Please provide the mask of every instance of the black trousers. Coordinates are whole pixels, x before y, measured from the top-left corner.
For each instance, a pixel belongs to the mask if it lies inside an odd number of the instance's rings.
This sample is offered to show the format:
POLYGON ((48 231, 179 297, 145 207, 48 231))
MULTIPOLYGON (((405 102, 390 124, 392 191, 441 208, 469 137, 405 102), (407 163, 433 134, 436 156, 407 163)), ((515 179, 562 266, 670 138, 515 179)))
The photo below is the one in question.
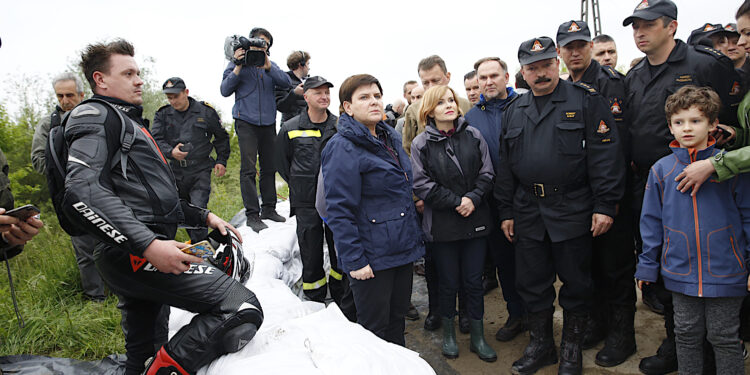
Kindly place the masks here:
POLYGON ((465 308, 469 318, 476 320, 482 320, 484 311, 482 277, 484 262, 484 255, 486 251, 486 237, 445 242, 432 242, 433 257, 438 268, 439 280, 439 303, 441 316, 448 318, 454 318, 456 311, 456 297, 461 285, 465 294, 465 308))
POLYGON ((83 292, 86 297, 99 299, 105 297, 105 285, 96 267, 94 260, 94 249, 99 242, 95 236, 88 235, 71 237, 71 241, 74 249, 77 263, 79 270, 83 292))
MULTIPOLYGON (((593 238, 592 265, 592 277, 594 284, 594 300, 603 302, 613 307, 623 307, 634 308, 637 299, 634 278, 636 261, 635 246, 632 228, 632 212, 627 202, 621 202, 620 212, 614 219, 614 223, 607 233, 593 238)), ((597 307, 605 304, 598 303, 597 302, 597 307)))
POLYGON ((239 283, 209 264, 193 265, 189 271, 178 275, 161 273, 144 259, 136 257, 124 251, 101 243, 96 247, 94 258, 103 278, 119 299, 118 307, 122 313, 122 324, 127 355, 126 374, 141 374, 146 360, 155 354, 157 349, 163 345, 172 358, 192 374, 221 354, 223 334, 217 334, 231 319, 234 324, 235 314, 244 302, 261 308, 254 294, 239 283), (174 306, 198 314, 167 343, 169 306, 174 306))
POLYGON ((274 156, 276 132, 275 125, 265 126, 259 126, 245 122, 239 119, 235 119, 235 129, 238 139, 241 156, 240 183, 241 193, 247 216, 258 215, 260 211, 255 181, 256 175, 256 160, 259 160, 260 177, 259 182, 263 209, 275 210, 276 205, 275 170, 274 156))
POLYGON ((366 329, 372 332, 377 336, 387 341, 398 345, 405 346, 405 317, 409 308, 412 288, 413 264, 409 263, 404 265, 384 270, 374 270, 375 277, 367 280, 350 279, 350 285, 352 290, 357 311, 357 322, 366 329))
POLYGON ((331 296, 349 320, 356 321, 356 310, 348 283, 348 277, 338 266, 336 252, 331 231, 323 222, 315 208, 301 207, 294 207, 297 224, 297 233, 303 267, 302 277, 303 281, 303 290, 306 296, 311 300, 324 303, 328 290, 330 290, 331 296), (331 269, 330 274, 326 275, 323 267, 324 259, 324 252, 323 245, 324 237, 328 246, 331 269))
MULTIPOLYGON (((438 268, 435 259, 434 259, 432 242, 425 242, 425 254, 424 258, 425 262, 425 278, 428 294, 428 306, 430 313, 434 313, 437 314, 440 310, 439 282, 440 278, 438 268)), ((458 298, 459 314, 463 315, 465 313, 466 305, 466 294, 461 283, 458 292, 458 298)))
POLYGON ((581 236, 561 242, 551 242, 547 234, 542 242, 527 237, 519 236, 515 243, 517 272, 516 277, 516 284, 518 291, 526 306, 527 311, 533 313, 552 308, 555 298, 554 283, 557 275, 563 284, 560 290, 559 303, 566 311, 588 311, 593 292, 593 288, 591 276, 591 235, 587 233, 581 236))
MULTIPOLYGON (((524 313, 523 301, 516 288, 516 269, 514 245, 508 241, 500 229, 499 225, 494 225, 487 239, 488 252, 496 270, 508 312, 510 317, 521 317, 524 313)), ((494 199, 490 199, 490 212, 495 223, 500 223, 499 214, 494 199)))
MULTIPOLYGON (((175 176, 176 183, 180 197, 197 206, 202 208, 206 208, 209 200, 211 188, 211 173, 212 169, 203 167, 199 170, 190 171, 179 167, 172 166, 175 176)), ((208 228, 201 228, 197 229, 188 229, 187 231, 192 243, 196 243, 206 238, 208 233, 208 228)))

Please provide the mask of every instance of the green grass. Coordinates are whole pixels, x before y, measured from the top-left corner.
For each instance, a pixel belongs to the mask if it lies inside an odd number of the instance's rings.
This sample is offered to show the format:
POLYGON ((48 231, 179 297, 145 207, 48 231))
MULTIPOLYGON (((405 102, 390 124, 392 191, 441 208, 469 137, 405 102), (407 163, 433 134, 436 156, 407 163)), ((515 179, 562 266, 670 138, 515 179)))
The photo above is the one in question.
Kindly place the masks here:
MULTIPOLYGON (((41 233, 28 243, 22 253, 9 261, 15 285, 19 309, 26 324, 24 328, 20 328, 14 311, 4 262, 0 262, 0 331, 0 356, 22 354, 44 355, 85 360, 97 360, 113 353, 124 353, 124 340, 120 326, 120 312, 116 307, 118 298, 111 296, 103 303, 95 303, 83 299, 78 269, 69 237, 59 226, 49 201, 42 205, 42 219, 46 223, 41 233)), ((239 155, 236 137, 232 138, 232 154, 229 161, 226 175, 221 178, 213 177, 209 209, 227 221, 243 207, 239 183, 239 155)), ((183 241, 189 240, 183 229, 178 232, 177 239, 183 241)), ((277 192, 283 196, 288 196, 288 190, 285 186, 277 192)))

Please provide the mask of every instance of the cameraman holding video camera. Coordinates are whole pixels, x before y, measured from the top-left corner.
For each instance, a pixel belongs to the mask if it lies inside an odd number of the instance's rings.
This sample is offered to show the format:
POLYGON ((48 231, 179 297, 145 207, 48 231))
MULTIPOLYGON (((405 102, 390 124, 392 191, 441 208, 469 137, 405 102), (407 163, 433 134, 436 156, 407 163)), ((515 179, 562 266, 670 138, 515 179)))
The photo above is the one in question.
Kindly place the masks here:
POLYGON ((226 97, 235 94, 235 103, 232 110, 232 115, 235 120, 235 131, 238 137, 241 156, 240 185, 247 218, 247 225, 257 232, 268 227, 260 219, 268 219, 283 223, 285 219, 276 212, 275 166, 273 158, 276 133, 276 106, 274 94, 274 87, 290 89, 292 85, 289 78, 268 56, 268 49, 274 44, 270 32, 262 28, 255 28, 250 31, 249 39, 242 37, 232 44, 233 52, 232 58, 224 72, 221 87, 221 94, 226 97), (260 162, 260 177, 259 181, 262 200, 262 211, 258 202, 255 184, 256 166, 256 156, 260 162))

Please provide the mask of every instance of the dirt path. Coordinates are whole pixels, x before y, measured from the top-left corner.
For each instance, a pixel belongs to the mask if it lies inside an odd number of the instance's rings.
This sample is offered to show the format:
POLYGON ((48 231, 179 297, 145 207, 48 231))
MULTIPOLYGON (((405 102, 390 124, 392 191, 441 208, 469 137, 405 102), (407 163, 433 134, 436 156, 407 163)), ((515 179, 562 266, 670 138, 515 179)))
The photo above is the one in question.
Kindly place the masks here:
MULTIPOLYGON (((491 363, 482 362, 474 353, 469 352, 469 335, 457 332, 460 353, 458 359, 448 360, 441 355, 440 348, 442 341, 441 331, 430 332, 423 329, 424 319, 428 311, 426 285, 423 277, 415 275, 412 301, 417 307, 422 318, 413 322, 407 321, 406 341, 409 348, 418 352, 433 368, 438 375, 467 374, 487 375, 510 374, 511 363, 519 358, 528 342, 528 333, 520 335, 510 342, 502 343, 494 340, 494 334, 504 323, 508 314, 499 288, 485 296, 485 335, 490 345, 498 352, 498 361, 491 363)), ((593 349, 584 351, 584 374, 639 374, 638 365, 641 358, 654 354, 664 336, 663 318, 649 310, 640 300, 640 292, 636 315, 636 338, 638 347, 637 352, 621 365, 611 368, 598 367, 594 362, 595 354, 602 348, 603 343, 593 349)), ((562 322, 562 309, 557 305, 554 317, 555 342, 559 345, 562 322)), ((557 374, 557 366, 549 366, 536 373, 542 375, 557 374)), ((745 361, 746 372, 750 373, 750 361, 745 361)))

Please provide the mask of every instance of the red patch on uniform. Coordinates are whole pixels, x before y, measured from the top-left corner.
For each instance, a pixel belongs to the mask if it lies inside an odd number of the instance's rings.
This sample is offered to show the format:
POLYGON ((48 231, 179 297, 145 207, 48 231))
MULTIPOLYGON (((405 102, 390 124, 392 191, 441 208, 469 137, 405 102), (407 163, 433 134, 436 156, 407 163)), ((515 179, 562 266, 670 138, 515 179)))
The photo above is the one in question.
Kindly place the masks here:
POLYGON ((730 95, 735 96, 735 95, 739 95, 741 90, 740 89, 740 83, 735 81, 730 92, 730 95))
POLYGON ((535 41, 531 49, 532 52, 542 51, 543 49, 543 47, 539 40, 535 40, 535 41))
POLYGON ((574 22, 572 22, 568 30, 568 32, 577 32, 581 30, 581 28, 574 22))
POLYGON ((636 8, 636 10, 639 10, 644 9, 649 7, 649 5, 648 0, 643 0, 636 8))
POLYGON ((133 272, 137 272, 147 261, 145 258, 141 258, 137 256, 131 254, 130 256, 130 260, 133 271, 133 272))
POLYGON ((603 120, 601 120, 597 130, 597 133, 601 134, 605 134, 609 132, 611 130, 603 120))
POLYGON ((619 101, 616 99, 614 99, 612 104, 610 108, 613 115, 618 115, 622 114, 622 110, 619 101))

